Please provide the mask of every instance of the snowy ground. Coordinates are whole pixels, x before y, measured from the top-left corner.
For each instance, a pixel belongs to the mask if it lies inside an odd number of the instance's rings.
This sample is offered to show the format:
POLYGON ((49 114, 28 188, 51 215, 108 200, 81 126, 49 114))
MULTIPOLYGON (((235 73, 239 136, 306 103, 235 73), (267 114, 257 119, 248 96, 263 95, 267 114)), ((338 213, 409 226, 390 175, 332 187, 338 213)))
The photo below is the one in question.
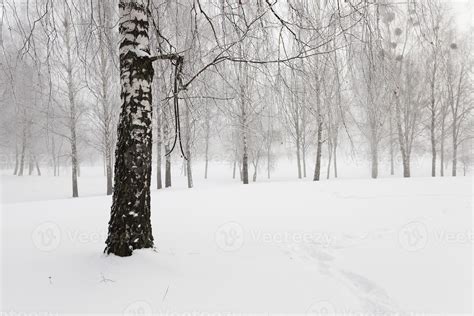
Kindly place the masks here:
POLYGON ((184 178, 177 175, 176 188, 152 192, 152 221, 157 250, 136 251, 132 257, 122 258, 102 254, 112 198, 101 195, 106 181, 96 171, 84 169, 80 182, 81 199, 68 199, 70 178, 2 176, 1 247, 1 311, 7 315, 42 313, 46 315, 68 313, 117 313, 126 315, 187 312, 195 315, 244 313, 336 313, 344 315, 410 315, 431 313, 472 314, 472 226, 472 177, 420 178, 344 179, 319 182, 291 180, 285 173, 273 181, 256 182, 246 187, 231 179, 228 167, 220 166, 219 174, 206 181, 196 174, 196 187, 191 190, 184 188, 184 178))

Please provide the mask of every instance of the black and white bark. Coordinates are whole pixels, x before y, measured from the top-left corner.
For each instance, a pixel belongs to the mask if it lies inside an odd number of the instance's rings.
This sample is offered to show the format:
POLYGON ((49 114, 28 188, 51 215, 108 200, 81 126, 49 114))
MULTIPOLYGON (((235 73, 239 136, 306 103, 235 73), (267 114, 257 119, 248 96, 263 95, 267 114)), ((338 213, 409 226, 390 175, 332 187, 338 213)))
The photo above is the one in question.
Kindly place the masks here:
POLYGON ((108 254, 114 254, 120 256, 130 256, 135 249, 148 248, 153 247, 153 240, 151 223, 150 196, 152 157, 152 97, 151 86, 153 78, 153 71, 149 40, 149 0, 121 0, 119 4, 120 14, 120 32, 122 39, 120 43, 120 66, 121 100, 122 104, 118 129, 114 176, 115 183, 108 234, 105 251, 108 254))

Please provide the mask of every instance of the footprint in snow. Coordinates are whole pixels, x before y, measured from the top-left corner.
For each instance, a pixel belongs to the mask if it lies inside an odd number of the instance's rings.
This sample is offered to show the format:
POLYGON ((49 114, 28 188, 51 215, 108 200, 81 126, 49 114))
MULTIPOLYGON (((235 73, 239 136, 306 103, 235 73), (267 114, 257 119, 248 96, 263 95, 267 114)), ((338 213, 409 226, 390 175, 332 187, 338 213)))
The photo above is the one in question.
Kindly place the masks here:
MULTIPOLYGON (((296 257, 316 262, 319 272, 338 281, 346 288, 350 290, 359 300, 364 313, 377 313, 390 314, 396 312, 400 315, 400 310, 385 290, 374 282, 362 275, 346 270, 339 268, 337 265, 335 252, 340 249, 349 248, 350 240, 340 241, 338 245, 330 247, 316 242, 295 244, 288 244, 283 252, 292 258, 296 257), (347 247, 343 247, 344 243, 347 247)), ((391 230, 384 229, 377 231, 383 234, 388 234, 391 230)))
POLYGON ((364 312, 389 314, 399 310, 398 309, 393 302, 385 290, 367 278, 359 274, 350 271, 340 270, 340 274, 347 283, 347 285, 356 296, 358 297, 362 304, 364 312))

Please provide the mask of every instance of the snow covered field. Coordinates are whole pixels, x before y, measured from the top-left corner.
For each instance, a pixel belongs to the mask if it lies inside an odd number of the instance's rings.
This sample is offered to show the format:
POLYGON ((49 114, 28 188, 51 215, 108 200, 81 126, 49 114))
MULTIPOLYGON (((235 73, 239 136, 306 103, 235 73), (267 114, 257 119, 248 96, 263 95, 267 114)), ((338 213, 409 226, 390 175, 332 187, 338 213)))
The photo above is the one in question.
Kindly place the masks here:
POLYGON ((169 314, 186 312, 195 315, 247 313, 300 313, 358 315, 472 314, 472 196, 472 177, 420 178, 344 179, 319 182, 293 180, 283 175, 275 180, 258 182, 245 186, 231 179, 227 167, 221 166, 222 172, 206 181, 197 174, 195 189, 185 189, 183 176, 178 177, 174 188, 152 192, 152 219, 156 250, 136 251, 132 257, 124 258, 102 255, 112 198, 102 195, 106 180, 97 172, 85 170, 79 181, 81 198, 69 199, 70 177, 16 177, 5 175, 1 176, 2 194, 1 227, 2 315, 36 314, 49 315, 66 313, 169 314))

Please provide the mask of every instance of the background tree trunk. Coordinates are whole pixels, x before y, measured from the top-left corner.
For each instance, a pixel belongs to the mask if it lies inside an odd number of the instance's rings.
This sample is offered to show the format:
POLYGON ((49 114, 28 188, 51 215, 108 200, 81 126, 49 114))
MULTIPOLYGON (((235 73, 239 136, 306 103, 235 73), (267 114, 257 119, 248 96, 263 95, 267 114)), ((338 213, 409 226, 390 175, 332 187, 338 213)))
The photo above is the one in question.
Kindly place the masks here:
MULTIPOLYGON (((163 130, 163 134, 164 150, 166 155, 165 158, 165 188, 170 187, 171 187, 172 183, 171 178, 171 157, 169 140, 170 138, 170 130, 168 113, 167 112, 168 108, 162 107, 162 116, 163 130)), ((165 104, 169 106, 169 103, 165 104)))
POLYGON ((330 179, 330 175, 332 160, 332 154, 333 152, 332 143, 329 139, 329 136, 328 138, 328 161, 327 170, 326 179, 330 179))
POLYGON ((248 170, 248 152, 247 137, 245 132, 244 131, 243 140, 243 154, 242 165, 242 169, 241 174, 242 172, 242 178, 243 184, 247 184, 249 183, 248 170))
POLYGON ((35 155, 34 158, 35 166, 36 168, 38 177, 39 176, 41 176, 41 169, 40 171, 39 163, 35 155))
MULTIPOLYGON (((165 188, 170 187, 172 186, 171 173, 171 155, 167 155, 166 157, 165 166, 165 188)), ((165 146, 165 151, 166 149, 169 153, 169 147, 167 146, 165 146)))
POLYGON ((192 139, 191 141, 192 134, 191 130, 192 126, 191 125, 190 108, 190 104, 186 104, 185 115, 185 124, 186 132, 185 130, 186 140, 185 147, 186 153, 186 157, 185 161, 186 165, 187 180, 188 188, 192 188, 193 186, 192 165, 192 156, 191 149, 192 139))
POLYGON ((20 157, 20 162, 19 167, 18 176, 23 176, 24 168, 25 155, 26 147, 26 134, 25 130, 23 130, 22 137, 22 141, 20 157))
MULTIPOLYGON (((302 177, 301 156, 300 153, 300 137, 299 133, 300 133, 299 129, 300 128, 296 127, 296 153, 297 165, 298 179, 301 179, 302 177)), ((298 124, 296 125, 298 126, 298 124)))
MULTIPOLYGON (((157 177, 157 189, 162 189, 163 186, 162 181, 162 149, 163 145, 162 136, 162 111, 161 100, 158 100, 156 104, 156 120, 157 128, 156 126, 157 138, 157 163, 156 167, 157 177)), ((156 89, 157 92, 160 89, 156 89)))
POLYGON ((31 152, 29 152, 28 157, 28 175, 31 176, 33 172, 34 168, 34 161, 33 156, 31 152))
POLYGON ((338 143, 337 136, 334 143, 333 156, 335 157, 333 158, 334 162, 334 177, 336 178, 338 177, 337 164, 337 147, 338 143))
POLYGON ((15 163, 13 175, 17 175, 19 166, 19 159, 18 146, 19 145, 15 144, 15 163))
POLYGON ((70 135, 69 137, 71 149, 72 183, 72 197, 78 197, 78 184, 77 180, 79 171, 77 151, 76 120, 77 117, 75 99, 75 89, 73 81, 73 63, 71 54, 72 49, 70 36, 71 30, 71 22, 69 18, 67 12, 66 14, 64 23, 65 31, 65 46, 67 57, 66 67, 67 77, 67 84, 69 104, 69 129, 70 135))
POLYGON ((436 139, 435 135, 436 119, 436 110, 435 87, 435 83, 437 67, 436 58, 436 53, 435 58, 430 85, 431 94, 430 107, 430 114, 431 118, 430 123, 430 138, 431 142, 432 162, 432 168, 431 173, 432 177, 436 177, 436 139))
POLYGON ((446 138, 445 132, 446 134, 445 127, 445 113, 447 113, 443 110, 442 116, 441 119, 441 128, 440 147, 440 176, 444 176, 444 161, 445 163, 444 155, 445 149, 444 151, 445 143, 445 136, 446 138))
POLYGON ((322 138, 322 132, 323 124, 321 110, 321 97, 320 80, 319 76, 316 76, 316 108, 317 124, 317 128, 316 151, 316 157, 315 170, 314 174, 313 181, 320 181, 321 164, 322 144, 323 143, 322 138))
POLYGON ((389 137, 390 157, 390 175, 394 175, 394 158, 393 139, 393 118, 392 107, 390 107, 389 112, 389 137))
POLYGON ((375 138, 374 140, 373 138, 370 145, 371 149, 371 176, 374 180, 375 179, 378 177, 378 150, 376 142, 375 138))
POLYGON ((232 178, 235 179, 236 175, 236 167, 237 163, 236 159, 234 159, 233 166, 233 171, 232 178))
POLYGON ((113 191, 112 172, 112 148, 111 150, 110 146, 107 146, 105 158, 106 162, 106 174, 107 186, 107 190, 106 194, 109 195, 111 195, 113 191))
POLYGON ((206 105, 205 112, 205 171, 204 178, 207 179, 208 177, 209 154, 210 138, 210 112, 209 105, 206 105))
POLYGON ((248 151, 247 128, 247 119, 245 107, 245 102, 244 97, 245 99, 243 83, 241 83, 241 117, 242 123, 241 121, 242 145, 243 154, 242 157, 242 172, 241 170, 243 184, 247 184, 249 183, 248 160, 248 151))

